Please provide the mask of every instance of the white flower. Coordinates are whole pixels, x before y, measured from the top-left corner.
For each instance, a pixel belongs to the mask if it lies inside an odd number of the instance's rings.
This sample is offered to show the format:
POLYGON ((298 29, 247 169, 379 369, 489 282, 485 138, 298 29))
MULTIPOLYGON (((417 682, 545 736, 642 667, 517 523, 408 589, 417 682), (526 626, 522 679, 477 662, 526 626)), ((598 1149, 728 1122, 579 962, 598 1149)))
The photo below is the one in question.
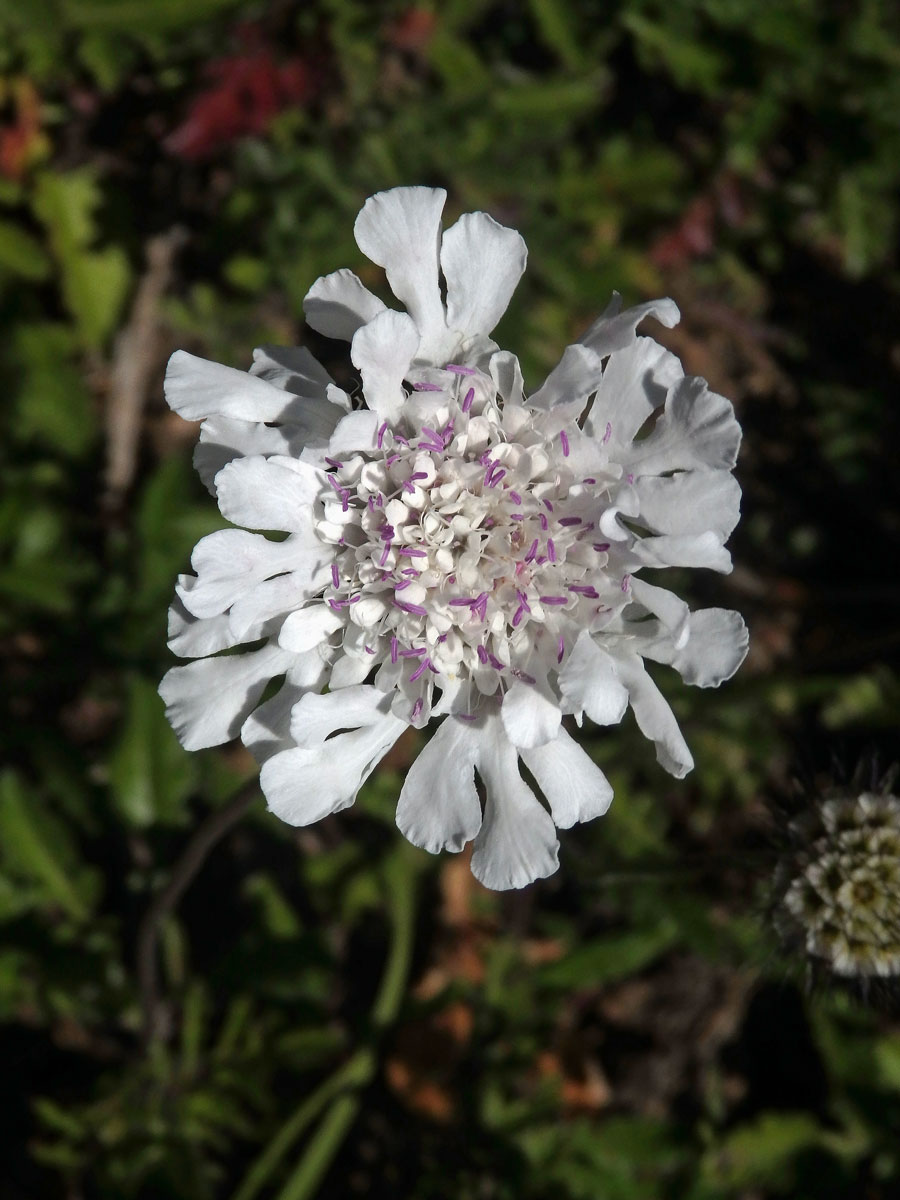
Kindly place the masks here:
POLYGON ((688 683, 714 687, 737 670, 747 648, 741 617, 717 608, 692 613, 677 596, 640 578, 641 569, 671 566, 731 569, 724 543, 739 516, 739 488, 731 475, 741 437, 730 403, 684 373, 672 355, 634 329, 649 314, 671 327, 679 313, 670 299, 619 312, 618 298, 528 398, 517 360, 489 339, 525 267, 526 248, 519 234, 482 213, 467 214, 441 234, 442 189, 401 188, 369 198, 354 226, 359 248, 382 267, 405 312, 388 309, 349 270, 316 281, 304 302, 309 325, 329 337, 349 339, 363 394, 352 400, 304 349, 258 349, 249 375, 178 351, 168 366, 166 399, 181 416, 203 422, 195 462, 226 518, 241 527, 204 537, 193 553, 194 575, 180 577, 170 619, 171 648, 197 662, 168 672, 160 689, 183 745, 194 750, 240 736, 262 763, 261 784, 272 812, 302 826, 352 804, 362 783, 405 728, 444 718, 408 774, 399 799, 397 825, 412 842, 433 852, 474 842, 472 870, 490 888, 520 887, 558 867, 556 830, 605 813, 613 794, 603 774, 560 724, 564 713, 605 725, 620 722, 629 704, 664 768, 681 778, 693 763, 673 714, 642 663, 644 658, 673 666, 688 683), (549 811, 519 774, 520 757, 543 793, 549 811), (262 646, 241 655, 209 657, 248 641, 262 646), (279 692, 257 708, 268 681, 284 676, 279 692), (485 786, 483 812, 475 774, 485 786))

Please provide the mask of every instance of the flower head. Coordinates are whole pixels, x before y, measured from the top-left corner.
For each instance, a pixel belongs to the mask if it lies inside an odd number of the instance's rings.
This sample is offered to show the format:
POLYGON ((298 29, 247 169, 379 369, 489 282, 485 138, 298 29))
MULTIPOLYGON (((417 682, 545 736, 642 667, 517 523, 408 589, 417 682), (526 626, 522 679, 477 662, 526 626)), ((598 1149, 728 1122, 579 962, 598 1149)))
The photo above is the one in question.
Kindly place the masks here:
POLYGON ((779 864, 775 881, 776 901, 774 912, 776 925, 787 944, 802 948, 811 964, 846 980, 892 979, 900 976, 900 798, 888 791, 892 775, 880 790, 839 789, 789 823, 790 847, 779 864))
POLYGON ((408 839, 433 852, 474 842, 472 870, 490 888, 520 887, 557 869, 557 830, 605 813, 613 795, 605 777, 560 724, 564 713, 605 725, 620 722, 629 704, 664 768, 681 778, 693 762, 670 709, 642 664, 644 658, 671 665, 690 683, 714 687, 735 672, 746 652, 746 631, 739 615, 715 608, 692 613, 676 595, 640 578, 642 568, 698 566, 730 570, 724 542, 738 519, 739 490, 731 474, 741 436, 730 403, 683 373, 675 357, 634 330, 646 315, 673 326, 679 313, 670 299, 619 312, 617 299, 534 392, 526 396, 518 361, 489 338, 525 268, 522 237, 482 213, 467 214, 441 234, 442 190, 401 187, 369 198, 354 226, 359 248, 381 267, 406 312, 388 309, 348 270, 316 281, 304 301, 308 324, 326 336, 347 339, 363 392, 352 400, 305 350, 261 348, 248 375, 177 351, 167 374, 167 399, 176 412, 203 423, 195 464, 234 528, 204 537, 191 558, 195 575, 180 578, 169 624, 173 651, 201 660, 168 673, 161 688, 172 724, 190 750, 240 736, 262 763, 261 785, 275 814, 300 826, 352 804, 364 779, 405 729, 443 720, 406 776, 396 820, 408 839), (519 774, 520 757, 543 793, 549 813, 519 774), (212 658, 218 651, 263 639, 260 649, 212 658), (278 694, 257 707, 267 682, 285 676, 278 694), (484 810, 475 783, 476 770, 485 788, 484 810), (280 541, 249 530, 287 533, 280 541))

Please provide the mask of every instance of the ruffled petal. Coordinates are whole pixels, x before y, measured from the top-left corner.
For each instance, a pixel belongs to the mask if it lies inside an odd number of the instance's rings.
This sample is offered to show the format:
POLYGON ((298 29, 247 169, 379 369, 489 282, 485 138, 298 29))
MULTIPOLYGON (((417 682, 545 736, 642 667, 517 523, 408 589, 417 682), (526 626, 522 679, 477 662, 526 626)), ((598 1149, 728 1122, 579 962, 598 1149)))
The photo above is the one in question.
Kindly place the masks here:
POLYGON ((529 748, 541 745, 556 737, 560 727, 561 713, 558 705, 546 697, 538 687, 515 680, 503 698, 501 709, 501 718, 507 736, 513 745, 522 748, 529 748))
POLYGON ((634 474, 658 475, 675 470, 686 470, 694 468, 730 469, 735 465, 742 434, 730 401, 708 389, 706 381, 698 377, 685 377, 671 390, 653 431, 647 438, 634 444, 622 460, 634 474))
POLYGON ((299 431, 296 426, 268 426, 262 423, 215 415, 203 421, 200 432, 200 439, 194 451, 193 464, 203 482, 212 495, 216 497, 215 476, 231 462, 242 457, 299 454, 304 442, 295 442, 291 436, 299 431))
POLYGON ((628 702, 628 694, 618 676, 618 661, 597 645, 588 631, 582 631, 558 676, 564 711, 579 714, 585 712, 592 721, 600 726, 618 723, 624 715, 628 702))
POLYGON ((517 231, 502 225, 483 212, 464 214, 443 236, 440 249, 440 262, 447 287, 447 326, 468 336, 489 335, 501 318, 524 271, 527 258, 527 249, 524 241, 517 231))
POLYGON ((323 588, 328 580, 328 571, 323 561, 301 571, 296 571, 257 583, 253 589, 236 599, 229 612, 229 626, 235 637, 241 641, 252 641, 253 631, 286 614, 313 596, 323 588))
POLYGON ((560 729, 558 737, 544 745, 521 752, 521 756, 550 805, 552 818, 557 828, 568 828, 577 823, 591 820, 606 813, 613 797, 613 791, 602 771, 564 729, 560 729))
POLYGON ((602 358, 591 349, 583 345, 575 344, 567 347, 559 363, 551 372, 540 389, 529 397, 528 406, 533 409, 547 411, 562 405, 575 416, 581 411, 590 395, 599 386, 603 373, 602 358))
POLYGON ((557 870, 559 846, 553 821, 518 773, 518 751, 507 739, 498 720, 490 717, 479 730, 479 755, 477 767, 486 789, 486 801, 482 825, 474 843, 471 867, 473 873, 486 887, 496 890, 520 888, 557 870))
POLYGON ((686 603, 670 591, 650 584, 640 578, 632 578, 631 583, 631 596, 648 611, 658 617, 662 625, 666 628, 675 644, 683 644, 688 635, 690 612, 686 603))
POLYGON ((275 645, 251 653, 202 659, 185 666, 172 668, 163 678, 158 691, 166 704, 166 715, 186 750, 196 750, 224 743, 237 736, 245 720, 257 703, 268 681, 285 670, 291 656, 275 645))
POLYGON ((256 530, 274 530, 297 533, 315 539, 312 507, 326 483, 325 475, 308 464, 296 459, 253 456, 236 460, 226 466, 215 478, 219 506, 223 516, 235 524, 256 530))
POLYGON ((664 769, 677 778, 682 778, 694 767, 693 759, 670 707, 649 675, 637 655, 626 654, 616 658, 619 675, 628 690, 629 700, 641 732, 655 744, 657 759, 664 769))
POLYGON ((275 386, 309 401, 325 401, 334 387, 334 381, 325 369, 305 347, 293 347, 265 345, 254 349, 250 373, 265 380, 275 386))
POLYGON ((726 574, 732 570, 731 555, 714 532, 709 531, 700 535, 656 536, 636 540, 629 550, 633 558, 641 567, 659 568, 676 566, 683 567, 705 568, 726 574))
POLYGON ((522 372, 518 359, 515 355, 507 351, 498 351, 491 356, 489 366, 490 374, 505 405, 518 406, 523 403, 524 384, 522 372))
POLYGON ((419 344, 419 333, 411 318, 405 314, 387 310, 357 332, 351 344, 351 360, 361 374, 368 408, 392 424, 400 418, 406 396, 402 385, 419 344))
POLYGON ((289 614, 281 627, 278 638, 279 643, 283 648, 296 653, 303 653, 326 642, 332 633, 344 625, 345 619, 342 613, 334 610, 322 601, 289 614))
POLYGON ((651 529, 661 534, 692 535, 711 530, 724 542, 739 521, 741 489, 733 475, 727 470, 697 469, 678 473, 669 477, 648 476, 639 478, 634 485, 640 501, 640 517, 651 529))
POLYGON ((680 319, 680 313, 674 301, 669 298, 649 301, 619 313, 620 299, 617 293, 604 314, 593 324, 578 341, 602 357, 623 349, 634 341, 636 326, 647 317, 653 317, 668 328, 674 327, 680 319))
POLYGON ((613 446, 628 446, 650 415, 664 403, 668 392, 685 374, 676 357, 650 338, 636 337, 631 345, 610 355, 584 428, 586 433, 613 446))
POLYGON ((309 549, 305 542, 296 542, 293 536, 281 542, 272 542, 262 535, 236 529, 226 529, 206 536, 197 543, 192 554, 191 563, 197 577, 189 586, 178 585, 175 590, 188 611, 199 617, 212 617, 224 612, 264 580, 279 574, 310 567, 309 549))
POLYGON ((351 729, 374 724, 380 721, 389 710, 391 698, 372 686, 357 685, 334 690, 325 695, 306 695, 295 708, 291 720, 291 734, 297 746, 308 747, 323 742, 338 729, 351 729))
MULTIPOLYGON (((224 613, 206 618, 196 617, 186 606, 177 593, 168 613, 168 646, 177 656, 185 658, 199 658, 232 648, 244 640, 251 641, 263 636, 271 630, 264 622, 249 630, 246 637, 237 637, 230 626, 229 615, 224 613)), ((177 581, 178 590, 187 595, 198 582, 195 576, 181 575, 177 581)))
POLYGON ((420 334, 427 339, 445 330, 444 309, 440 294, 438 273, 441 214, 447 197, 445 190, 422 187, 402 187, 379 193, 368 199, 356 220, 354 234, 359 248, 374 262, 385 269, 389 284, 395 296, 404 303, 420 334))
POLYGON ((396 820, 399 829, 409 841, 433 854, 445 849, 456 852, 476 836, 481 826, 482 816, 474 775, 479 743, 479 732, 460 720, 447 718, 409 768, 398 802, 396 820))
POLYGON ((215 414, 256 422, 290 421, 293 413, 303 405, 298 398, 254 375, 178 350, 169 359, 165 380, 165 395, 169 406, 187 420, 198 421, 215 414))
POLYGON ((385 304, 364 286, 358 277, 349 269, 342 269, 317 279, 304 298, 303 307, 308 325, 325 336, 351 341, 358 329, 385 310, 385 304))
POLYGON ((729 610, 710 608, 696 611, 690 615, 688 635, 683 645, 677 648, 670 643, 656 641, 640 650, 646 658, 672 665, 689 685, 704 687, 716 687, 733 676, 746 656, 749 644, 748 629, 739 613, 729 610))
POLYGON ((342 733, 320 744, 291 749, 273 755, 263 764, 260 774, 260 784, 272 812, 282 820, 294 826, 308 825, 351 805, 364 781, 407 726, 389 713, 379 717, 377 722, 351 732, 342 733))

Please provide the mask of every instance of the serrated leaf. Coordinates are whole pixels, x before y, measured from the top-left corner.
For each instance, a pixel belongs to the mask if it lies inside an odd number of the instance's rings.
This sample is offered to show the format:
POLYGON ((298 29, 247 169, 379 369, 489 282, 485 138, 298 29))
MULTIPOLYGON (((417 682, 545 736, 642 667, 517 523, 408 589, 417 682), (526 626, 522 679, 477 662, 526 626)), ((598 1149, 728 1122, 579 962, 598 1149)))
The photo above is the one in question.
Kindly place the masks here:
POLYGON ((45 250, 39 242, 13 221, 0 221, 0 269, 32 282, 40 282, 49 277, 51 270, 51 262, 45 250))

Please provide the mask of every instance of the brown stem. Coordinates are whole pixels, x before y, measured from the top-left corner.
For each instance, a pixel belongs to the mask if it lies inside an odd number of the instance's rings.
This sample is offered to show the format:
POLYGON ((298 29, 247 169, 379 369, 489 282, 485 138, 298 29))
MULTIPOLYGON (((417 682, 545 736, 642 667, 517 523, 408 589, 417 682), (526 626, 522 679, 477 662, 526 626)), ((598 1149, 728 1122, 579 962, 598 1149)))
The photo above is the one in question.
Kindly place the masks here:
POLYGON ((136 939, 136 969, 143 1019, 142 1040, 146 1046, 160 1035, 160 1014, 157 951, 160 929, 166 917, 174 910, 213 848, 245 814, 259 794, 257 780, 245 785, 225 807, 213 811, 196 829, 175 866, 167 883, 150 904, 141 922, 136 939))

